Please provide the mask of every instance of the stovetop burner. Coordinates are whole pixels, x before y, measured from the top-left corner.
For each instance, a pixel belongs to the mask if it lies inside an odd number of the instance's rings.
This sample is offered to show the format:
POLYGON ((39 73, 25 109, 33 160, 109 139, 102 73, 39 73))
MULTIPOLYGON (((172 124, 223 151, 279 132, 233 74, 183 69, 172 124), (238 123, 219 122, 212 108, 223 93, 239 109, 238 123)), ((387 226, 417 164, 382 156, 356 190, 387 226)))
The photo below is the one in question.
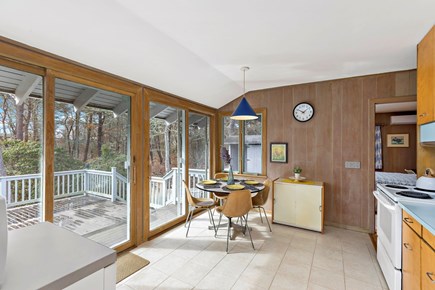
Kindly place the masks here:
POLYGON ((408 189, 407 187, 399 185, 392 185, 388 184, 384 186, 386 187, 396 189, 406 189, 404 190, 408 189))
POLYGON ((420 191, 426 192, 435 193, 435 190, 423 189, 416 187, 413 189, 420 191))
POLYGON ((431 199, 433 198, 429 195, 424 193, 412 191, 399 191, 401 192, 397 192, 397 194, 402 196, 414 198, 423 199, 431 199))

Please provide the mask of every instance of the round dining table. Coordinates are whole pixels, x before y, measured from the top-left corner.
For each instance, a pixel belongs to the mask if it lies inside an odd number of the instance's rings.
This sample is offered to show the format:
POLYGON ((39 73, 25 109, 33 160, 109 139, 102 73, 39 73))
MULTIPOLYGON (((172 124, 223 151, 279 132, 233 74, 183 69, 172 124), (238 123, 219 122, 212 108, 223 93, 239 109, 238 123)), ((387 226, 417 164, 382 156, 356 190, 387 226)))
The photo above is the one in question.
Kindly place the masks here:
MULTIPOLYGON (((215 184, 206 185, 199 182, 196 184, 196 188, 197 188, 203 191, 215 193, 225 194, 229 194, 234 191, 238 191, 226 188, 227 184, 227 182, 222 180, 215 180, 218 182, 215 184)), ((257 193, 265 188, 265 186, 261 183, 260 182, 256 185, 248 185, 243 183, 247 181, 248 180, 237 180, 236 179, 235 184, 240 184, 246 187, 237 190, 245 190, 247 189, 251 192, 251 196, 255 196, 257 193)))
MULTIPOLYGON (((226 188, 227 182, 223 180, 217 180, 216 184, 205 185, 199 182, 194 186, 199 189, 203 191, 214 193, 225 194, 229 194, 234 191, 238 191, 226 188)), ((235 180, 235 184, 240 184, 244 186, 244 188, 239 190, 244 190, 248 189, 251 193, 251 196, 254 197, 259 192, 265 188, 264 184, 260 182, 255 185, 251 185, 245 184, 246 180, 235 180)), ((238 233, 244 233, 244 227, 241 226, 234 223, 232 225, 233 232, 230 239, 234 240, 238 233)), ((220 228, 224 228, 227 227, 227 223, 220 224, 220 228)), ((209 230, 214 230, 214 226, 209 226, 209 230)), ((249 227, 248 230, 250 231, 253 229, 249 227)))

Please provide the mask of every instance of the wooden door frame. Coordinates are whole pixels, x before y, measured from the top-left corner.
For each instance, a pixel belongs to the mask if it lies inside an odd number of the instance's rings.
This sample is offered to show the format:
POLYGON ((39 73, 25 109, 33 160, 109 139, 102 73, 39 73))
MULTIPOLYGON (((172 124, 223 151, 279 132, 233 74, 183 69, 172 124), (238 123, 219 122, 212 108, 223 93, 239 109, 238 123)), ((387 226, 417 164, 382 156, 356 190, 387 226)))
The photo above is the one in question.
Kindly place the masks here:
POLYGON ((374 197, 372 194, 372 190, 375 190, 376 181, 375 180, 375 165, 374 154, 375 134, 374 130, 375 126, 375 108, 376 104, 378 104, 408 102, 416 101, 417 99, 416 95, 411 95, 407 96, 402 96, 383 98, 375 98, 369 99, 369 103, 368 134, 369 141, 368 160, 368 176, 369 188, 370 192, 368 193, 370 197, 369 208, 369 228, 370 232, 374 232, 374 228, 375 222, 374 218, 375 216, 375 202, 374 197))

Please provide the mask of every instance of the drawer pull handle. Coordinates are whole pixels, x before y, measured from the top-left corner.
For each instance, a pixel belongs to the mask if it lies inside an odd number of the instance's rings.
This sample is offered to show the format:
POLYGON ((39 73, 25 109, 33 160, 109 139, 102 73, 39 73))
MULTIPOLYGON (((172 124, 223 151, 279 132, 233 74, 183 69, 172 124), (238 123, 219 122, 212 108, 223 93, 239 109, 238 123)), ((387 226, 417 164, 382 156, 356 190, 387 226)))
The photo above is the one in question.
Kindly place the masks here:
POLYGON ((405 216, 404 221, 408 223, 413 223, 413 220, 407 217, 406 218, 405 216))
POLYGON ((428 272, 426 273, 427 277, 431 280, 431 283, 435 283, 435 281, 432 277, 434 274, 432 272, 428 272))
POLYGON ((419 115, 419 117, 423 117, 426 116, 426 113, 423 113, 419 115))
POLYGON ((405 243, 403 244, 405 248, 411 251, 412 251, 412 248, 410 244, 409 243, 405 243))

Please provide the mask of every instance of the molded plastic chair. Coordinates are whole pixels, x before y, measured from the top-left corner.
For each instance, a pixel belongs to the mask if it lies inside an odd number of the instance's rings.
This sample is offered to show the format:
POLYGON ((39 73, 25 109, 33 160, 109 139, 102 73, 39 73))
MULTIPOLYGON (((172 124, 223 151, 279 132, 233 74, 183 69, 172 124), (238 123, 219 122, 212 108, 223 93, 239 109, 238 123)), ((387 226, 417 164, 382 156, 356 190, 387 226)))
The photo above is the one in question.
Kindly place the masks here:
POLYGON ((269 195, 270 189, 272 185, 272 180, 268 179, 264 181, 265 188, 256 195, 257 196, 252 197, 252 200, 253 208, 258 208, 260 215, 261 222, 263 223, 263 220, 261 210, 263 210, 266 221, 267 221, 270 232, 272 232, 270 224, 264 208, 263 206, 264 206, 267 201, 269 195))
POLYGON ((225 215, 228 219, 227 245, 226 251, 228 252, 229 240, 230 236, 230 232, 232 224, 232 218, 240 218, 245 221, 245 227, 244 232, 248 232, 251 242, 253 249, 255 249, 250 231, 248 225, 248 216, 249 212, 252 208, 252 203, 251 194, 249 190, 241 190, 239 191, 235 191, 229 194, 227 199, 224 205, 216 208, 220 215, 218 226, 216 230, 215 235, 216 237, 221 221, 222 215, 225 215), (247 216, 244 218, 242 217, 247 216))
POLYGON ((207 209, 209 216, 210 223, 212 224, 215 231, 216 233, 216 229, 213 217, 211 210, 215 205, 215 201, 211 198, 197 198, 192 195, 189 188, 184 180, 183 179, 183 183, 188 201, 190 207, 189 208, 189 212, 186 219, 185 226, 188 224, 187 233, 186 231, 186 236, 187 238, 193 216, 194 211, 197 209, 207 209))
MULTIPOLYGON (((216 199, 216 201, 220 203, 221 201, 226 199, 228 196, 228 194, 222 193, 218 193, 214 192, 213 194, 216 199)), ((226 177, 228 177, 228 174, 226 173, 217 173, 214 175, 214 179, 220 179, 226 177)))

